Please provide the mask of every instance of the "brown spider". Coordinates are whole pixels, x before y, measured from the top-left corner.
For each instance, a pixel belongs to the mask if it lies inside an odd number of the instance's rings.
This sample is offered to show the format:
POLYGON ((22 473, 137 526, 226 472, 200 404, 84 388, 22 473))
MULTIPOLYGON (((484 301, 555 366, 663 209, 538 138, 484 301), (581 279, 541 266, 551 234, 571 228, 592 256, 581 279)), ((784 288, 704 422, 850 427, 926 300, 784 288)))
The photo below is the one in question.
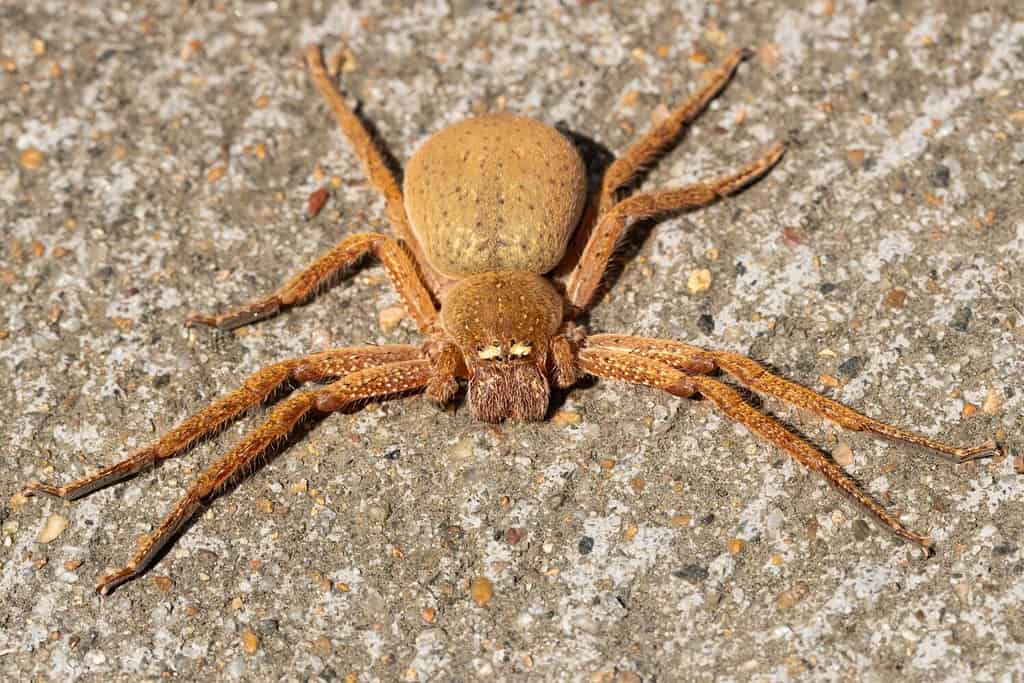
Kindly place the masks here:
POLYGON ((471 413, 482 421, 540 421, 546 416, 551 384, 565 389, 587 374, 657 388, 679 397, 703 396, 725 414, 824 477, 898 535, 929 549, 930 539, 907 528, 819 450, 743 400, 734 388, 713 376, 720 370, 751 389, 810 411, 847 428, 927 448, 962 462, 998 453, 992 440, 972 448, 957 448, 870 418, 768 371, 752 359, 734 353, 702 349, 679 342, 609 334, 588 335, 573 320, 592 303, 613 252, 629 221, 707 205, 763 177, 783 155, 783 144, 776 142, 759 158, 735 172, 692 185, 619 197, 637 172, 656 158, 723 88, 747 53, 734 50, 689 98, 608 166, 598 196, 588 201, 585 167, 573 145, 556 130, 532 119, 505 114, 480 116, 448 127, 426 140, 409 162, 402 191, 366 128, 348 107, 324 68, 318 45, 305 52, 311 78, 386 203, 386 213, 396 237, 373 233, 350 235, 268 297, 221 315, 190 314, 186 323, 232 329, 276 314, 280 309, 308 300, 327 282, 369 252, 381 260, 409 315, 428 339, 421 347, 406 345, 366 346, 331 350, 274 364, 253 374, 241 386, 118 463, 61 487, 35 482, 26 488, 72 500, 135 474, 159 460, 175 456, 290 383, 331 380, 325 386, 283 399, 257 428, 202 474, 123 568, 99 578, 96 588, 102 595, 143 572, 191 518, 230 484, 252 471, 270 445, 289 434, 305 415, 351 408, 359 402, 421 391, 442 405, 452 400, 464 379, 471 413))

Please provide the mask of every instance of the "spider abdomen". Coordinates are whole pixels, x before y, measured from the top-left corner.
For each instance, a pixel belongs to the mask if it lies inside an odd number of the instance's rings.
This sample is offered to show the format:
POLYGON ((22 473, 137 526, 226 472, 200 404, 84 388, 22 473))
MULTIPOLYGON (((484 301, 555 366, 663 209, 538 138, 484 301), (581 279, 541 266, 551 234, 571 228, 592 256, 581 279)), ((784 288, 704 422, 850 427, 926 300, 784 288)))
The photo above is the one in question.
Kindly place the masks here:
POLYGON ((477 273, 505 270, 518 270, 543 275, 559 263, 582 213, 586 198, 586 173, 582 160, 573 145, 555 129, 531 118, 507 114, 492 114, 469 119, 445 128, 422 143, 408 164, 404 181, 404 201, 410 223, 432 266, 453 279, 477 273))

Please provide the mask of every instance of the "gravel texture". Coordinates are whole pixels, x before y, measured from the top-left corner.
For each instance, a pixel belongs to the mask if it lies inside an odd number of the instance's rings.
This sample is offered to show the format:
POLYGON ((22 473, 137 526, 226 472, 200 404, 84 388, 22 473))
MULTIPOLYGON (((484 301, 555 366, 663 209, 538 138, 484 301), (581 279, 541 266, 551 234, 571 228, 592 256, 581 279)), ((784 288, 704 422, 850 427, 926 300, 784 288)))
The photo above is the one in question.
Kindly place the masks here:
POLYGON ((0 678, 7 680, 542 680, 1007 680, 1024 675, 1024 480, 1013 468, 1024 438, 1024 271, 1024 14, 1015 2, 526 2, 320 3, 116 3, 7 2, 0 6, 0 394, 8 407, 0 415, 0 678), (547 423, 489 426, 416 397, 320 420, 197 520, 148 574, 101 601, 91 589, 96 576, 124 561, 198 472, 261 419, 255 414, 160 468, 72 503, 17 495, 27 480, 65 481, 116 460, 270 362, 334 346, 419 340, 408 318, 394 327, 395 297, 378 265, 364 267, 308 305, 236 334, 183 329, 187 311, 222 307, 266 292, 347 233, 385 228, 382 206, 306 80, 300 54, 309 40, 345 46, 342 83, 399 161, 431 132, 476 112, 503 109, 528 113, 586 138, 591 165, 627 145, 733 46, 750 46, 757 55, 643 183, 649 188, 711 176, 748 161, 777 137, 790 140, 789 153, 764 182, 713 207, 640 227, 624 248, 625 264, 589 320, 590 329, 670 337, 750 354, 790 377, 874 415, 959 443, 999 438, 1007 456, 962 467, 840 429, 766 399, 760 404, 827 450, 913 528, 932 533, 938 553, 926 561, 801 467, 716 414, 711 406, 604 382, 584 383, 564 396, 547 423), (321 186, 331 193, 319 217, 306 218, 308 197, 321 186))

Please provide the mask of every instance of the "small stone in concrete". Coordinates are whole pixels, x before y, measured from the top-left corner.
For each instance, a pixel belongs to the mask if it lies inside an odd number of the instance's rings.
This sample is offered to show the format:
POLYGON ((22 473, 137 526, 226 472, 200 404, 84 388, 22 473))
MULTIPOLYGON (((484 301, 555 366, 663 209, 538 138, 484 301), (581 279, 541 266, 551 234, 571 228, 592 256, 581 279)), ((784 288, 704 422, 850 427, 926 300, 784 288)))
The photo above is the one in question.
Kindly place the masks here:
POLYGON ((47 544, 53 541, 64 532, 68 525, 68 519, 58 513, 52 513, 47 519, 46 523, 37 536, 36 541, 42 544, 47 544))

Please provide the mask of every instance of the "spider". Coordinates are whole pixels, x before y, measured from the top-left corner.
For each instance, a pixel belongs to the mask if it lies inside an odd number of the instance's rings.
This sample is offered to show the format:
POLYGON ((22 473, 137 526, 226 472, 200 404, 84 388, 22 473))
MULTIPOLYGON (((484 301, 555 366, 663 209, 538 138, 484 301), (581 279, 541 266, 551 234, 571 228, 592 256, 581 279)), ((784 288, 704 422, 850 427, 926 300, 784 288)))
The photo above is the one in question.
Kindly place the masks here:
POLYGON ((421 392, 441 405, 451 402, 464 381, 470 414, 483 421, 540 421, 547 413, 551 387, 569 388, 586 374, 659 389, 677 397, 702 396, 728 417, 819 474, 899 536, 930 550, 931 539, 904 526, 895 515, 879 504, 825 454, 747 402, 722 373, 748 388, 807 410, 846 428, 929 449, 961 463, 999 452, 993 440, 971 448, 954 447, 861 414, 837 402, 769 372, 756 361, 736 353, 704 349, 676 341, 615 334, 588 334, 577 321, 593 302, 617 243, 632 221, 704 206, 737 192, 767 174, 785 152, 783 142, 775 142, 761 156, 732 173, 682 187, 624 195, 640 170, 654 161, 725 86, 748 53, 736 49, 708 73, 692 94, 606 168, 598 193, 588 198, 586 168, 573 144, 558 131, 534 119, 508 114, 483 115, 452 125, 429 137, 410 159, 401 188, 366 127, 350 109, 324 67, 318 45, 305 50, 310 77, 384 201, 393 236, 371 233, 349 235, 270 295, 220 315, 190 314, 185 323, 227 330, 253 323, 306 300, 365 255, 374 254, 382 263, 408 314, 427 338, 424 344, 344 347, 276 363, 251 374, 242 385, 119 462, 61 487, 33 481, 25 489, 72 500, 134 475, 157 462, 175 456, 293 383, 320 382, 320 387, 282 399, 259 426, 198 477, 122 568, 99 577, 95 589, 103 595, 148 570, 160 553, 207 504, 256 467, 269 447, 289 434, 305 416, 355 408, 361 402, 421 392))

